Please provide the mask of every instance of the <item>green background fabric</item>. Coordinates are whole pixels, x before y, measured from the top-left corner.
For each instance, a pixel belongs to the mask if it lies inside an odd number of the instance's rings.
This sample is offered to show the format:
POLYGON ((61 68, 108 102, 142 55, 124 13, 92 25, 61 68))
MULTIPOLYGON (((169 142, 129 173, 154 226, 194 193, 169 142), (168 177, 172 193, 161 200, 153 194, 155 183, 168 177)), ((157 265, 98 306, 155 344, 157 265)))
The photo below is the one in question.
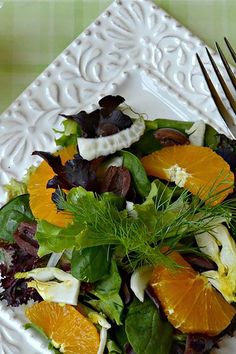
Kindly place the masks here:
MULTIPOLYGON (((0 113, 4 110, 67 45, 104 10, 111 4, 112 0, 0 0, 0 113)), ((222 38, 226 35, 236 49, 236 0, 156 0, 154 1, 213 48, 216 40, 224 47, 222 38)))

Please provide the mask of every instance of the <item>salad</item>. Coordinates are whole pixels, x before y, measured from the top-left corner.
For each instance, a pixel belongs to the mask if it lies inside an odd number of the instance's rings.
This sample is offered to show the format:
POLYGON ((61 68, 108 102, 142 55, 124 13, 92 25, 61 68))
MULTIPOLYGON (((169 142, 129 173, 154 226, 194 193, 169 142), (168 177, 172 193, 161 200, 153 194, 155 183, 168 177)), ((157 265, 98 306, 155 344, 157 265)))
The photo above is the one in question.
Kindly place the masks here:
POLYGON ((20 307, 24 304, 27 323, 24 329, 32 328, 45 337, 51 350, 57 353, 84 354, 120 353, 153 354, 209 353, 220 345, 221 339, 232 334, 236 328, 235 316, 236 290, 236 232, 234 178, 236 167, 236 144, 201 121, 194 123, 163 119, 145 120, 144 116, 133 111, 121 96, 106 96, 99 101, 99 108, 89 113, 82 111, 73 115, 64 115, 63 131, 57 132, 58 151, 53 154, 45 151, 34 151, 42 160, 38 167, 32 166, 21 181, 13 180, 5 187, 8 193, 8 202, 0 210, 1 233, 0 238, 0 300, 6 301, 9 306, 20 307))

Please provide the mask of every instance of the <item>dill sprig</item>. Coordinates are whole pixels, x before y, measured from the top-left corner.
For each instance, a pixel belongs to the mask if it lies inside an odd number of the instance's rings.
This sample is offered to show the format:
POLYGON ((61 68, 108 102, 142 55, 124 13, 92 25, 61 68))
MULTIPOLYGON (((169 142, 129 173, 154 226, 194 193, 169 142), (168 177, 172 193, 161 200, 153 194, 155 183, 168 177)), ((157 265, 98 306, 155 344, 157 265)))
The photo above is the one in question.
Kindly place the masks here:
MULTIPOLYGON (((79 234, 77 241, 77 247, 83 248, 102 245, 113 245, 122 247, 124 257, 126 261, 133 269, 141 265, 148 264, 162 264, 166 266, 172 266, 173 264, 169 257, 168 258, 162 249, 174 250, 179 249, 184 252, 194 250, 190 243, 194 241, 194 235, 205 231, 209 231, 217 224, 221 222, 225 222, 229 224, 232 215, 232 202, 228 201, 222 204, 211 206, 207 205, 197 197, 193 197, 185 190, 181 191, 178 197, 175 199, 175 189, 169 195, 165 195, 165 199, 159 197, 158 200, 148 200, 143 204, 134 206, 134 210, 138 217, 126 210, 119 211, 114 204, 102 195, 97 195, 91 192, 86 192, 80 187, 75 189, 75 195, 78 191, 82 192, 80 196, 75 198, 69 196, 74 193, 72 188, 66 201, 61 195, 60 202, 60 207, 66 211, 73 214, 74 220, 73 228, 83 225, 83 229, 79 234)), ((236 213, 236 207, 234 207, 233 212, 236 213)), ((165 191, 162 191, 163 196, 165 191)))

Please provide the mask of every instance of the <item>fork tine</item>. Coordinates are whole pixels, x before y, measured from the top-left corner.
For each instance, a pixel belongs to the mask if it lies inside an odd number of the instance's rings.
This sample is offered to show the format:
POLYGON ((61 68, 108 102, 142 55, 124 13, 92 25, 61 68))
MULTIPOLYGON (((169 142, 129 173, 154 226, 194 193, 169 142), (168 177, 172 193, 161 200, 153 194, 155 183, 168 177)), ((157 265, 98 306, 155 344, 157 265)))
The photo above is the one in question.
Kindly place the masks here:
POLYGON ((206 49, 207 53, 213 67, 219 81, 229 102, 234 112, 236 113, 236 101, 232 95, 225 82, 225 81, 222 76, 215 62, 208 49, 207 47, 206 49))
MULTIPOLYGON (((209 89, 213 99, 219 112, 224 120, 230 131, 230 126, 233 126, 234 124, 234 119, 231 115, 227 110, 223 102, 217 92, 205 68, 198 54, 196 54, 197 58, 198 61, 205 79, 207 83, 209 89)), ((234 135, 231 132, 233 139, 236 139, 234 135)))
POLYGON ((220 56, 226 70, 235 89, 236 91, 236 78, 229 65, 220 47, 217 42, 215 43, 220 56))
POLYGON ((233 49, 231 45, 226 37, 224 37, 225 42, 230 52, 235 63, 236 63, 236 53, 233 49))

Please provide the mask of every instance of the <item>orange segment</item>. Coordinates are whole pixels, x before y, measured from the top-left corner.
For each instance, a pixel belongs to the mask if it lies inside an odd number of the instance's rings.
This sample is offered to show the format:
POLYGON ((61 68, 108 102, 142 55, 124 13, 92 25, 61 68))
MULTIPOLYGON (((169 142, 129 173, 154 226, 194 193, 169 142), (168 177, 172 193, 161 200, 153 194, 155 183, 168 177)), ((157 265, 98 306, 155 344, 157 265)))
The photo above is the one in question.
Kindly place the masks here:
POLYGON ((26 309, 26 315, 31 322, 43 329, 47 336, 51 339, 54 346, 61 349, 59 350, 66 354, 83 354, 87 353, 92 354, 97 354, 100 341, 99 335, 96 328, 91 322, 72 306, 68 305, 61 305, 51 302, 43 301, 26 309))
POLYGON ((181 255, 176 252, 172 252, 170 256, 182 268, 173 269, 165 268, 161 266, 156 267, 153 272, 151 281, 151 285, 164 310, 167 317, 174 327, 185 333, 203 333, 212 336, 218 335, 229 325, 236 312, 233 306, 227 303, 220 293, 211 286, 206 277, 195 272, 187 262, 183 259, 181 255))
MULTIPOLYGON (((49 179, 53 178, 55 174, 50 166, 44 160, 36 170, 31 176, 28 183, 28 191, 30 195, 30 207, 32 212, 36 219, 45 220, 52 224, 56 225, 60 227, 65 227, 71 222, 72 218, 67 214, 57 210, 56 205, 52 202, 51 197, 54 190, 50 188, 46 188, 47 183, 49 179)), ((73 156, 76 152, 76 146, 70 146, 58 152, 61 158, 63 164, 68 160, 73 158, 73 156)))
POLYGON ((166 180, 174 182, 181 187, 185 188, 195 195, 198 195, 201 200, 205 200, 213 205, 219 203, 227 197, 233 190, 234 176, 230 169, 229 165, 224 160, 224 159, 207 147, 203 147, 188 145, 179 146, 175 145, 173 146, 164 148, 142 158, 142 162, 147 174, 166 180))

